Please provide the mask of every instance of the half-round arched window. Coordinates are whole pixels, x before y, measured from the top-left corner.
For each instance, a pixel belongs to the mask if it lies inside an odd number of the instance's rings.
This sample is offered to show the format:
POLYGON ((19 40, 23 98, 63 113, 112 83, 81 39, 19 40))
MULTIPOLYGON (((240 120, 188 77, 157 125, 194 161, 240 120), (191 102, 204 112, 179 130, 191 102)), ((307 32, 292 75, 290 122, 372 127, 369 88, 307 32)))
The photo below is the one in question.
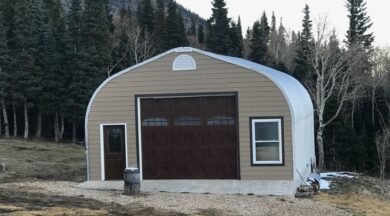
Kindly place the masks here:
POLYGON ((185 54, 184 54, 177 56, 173 63, 172 68, 173 71, 179 71, 192 70, 196 70, 197 68, 196 62, 194 58, 189 55, 185 54))

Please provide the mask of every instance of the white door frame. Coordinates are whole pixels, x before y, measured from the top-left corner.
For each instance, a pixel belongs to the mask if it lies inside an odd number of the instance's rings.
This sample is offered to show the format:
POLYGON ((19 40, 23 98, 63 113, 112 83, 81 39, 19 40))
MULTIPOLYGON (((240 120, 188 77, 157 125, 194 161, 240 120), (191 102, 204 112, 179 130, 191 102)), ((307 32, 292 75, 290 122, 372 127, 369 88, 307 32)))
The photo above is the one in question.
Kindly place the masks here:
POLYGON ((100 124, 100 139, 101 165, 101 180, 104 181, 105 181, 105 164, 104 153, 105 155, 104 146, 104 126, 114 126, 118 125, 119 126, 123 125, 124 126, 125 138, 125 168, 129 167, 128 166, 128 155, 127 136, 127 123, 102 123, 104 124, 100 124))

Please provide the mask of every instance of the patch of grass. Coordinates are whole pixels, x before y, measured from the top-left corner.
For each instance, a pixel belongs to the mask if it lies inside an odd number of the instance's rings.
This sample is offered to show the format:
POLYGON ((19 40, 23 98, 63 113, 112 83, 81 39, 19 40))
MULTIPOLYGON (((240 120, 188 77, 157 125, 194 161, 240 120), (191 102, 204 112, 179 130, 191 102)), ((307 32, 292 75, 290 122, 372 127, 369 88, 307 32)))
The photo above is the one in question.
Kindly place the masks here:
POLYGON ((0 139, 0 162, 5 164, 6 170, 5 172, 0 172, 0 183, 26 180, 31 179, 54 180, 83 181, 86 179, 86 169, 84 151, 84 147, 79 145, 71 144, 62 144, 50 142, 29 141, 14 139, 0 139))
POLYGON ((372 216, 376 215, 377 216, 381 215, 386 216, 390 215, 390 202, 384 199, 379 198, 375 196, 370 195, 366 195, 353 192, 341 195, 333 195, 326 193, 321 193, 318 195, 314 196, 314 200, 335 204, 341 208, 345 208, 350 209, 357 215, 365 215, 372 216))

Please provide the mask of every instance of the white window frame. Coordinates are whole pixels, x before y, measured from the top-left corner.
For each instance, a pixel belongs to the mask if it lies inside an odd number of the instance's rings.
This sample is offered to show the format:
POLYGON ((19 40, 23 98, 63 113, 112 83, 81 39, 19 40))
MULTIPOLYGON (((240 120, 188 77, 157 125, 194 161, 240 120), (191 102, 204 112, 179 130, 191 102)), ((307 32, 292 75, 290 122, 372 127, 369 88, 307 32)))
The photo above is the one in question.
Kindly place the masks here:
POLYGON ((252 143, 251 141, 252 153, 252 165, 283 165, 283 143, 282 122, 282 118, 254 118, 252 119, 251 120, 251 136, 252 143), (271 161, 267 161, 257 160, 256 155, 256 143, 260 143, 258 142, 278 142, 279 144, 279 160, 271 161), (261 123, 268 122, 274 122, 278 123, 278 140, 258 140, 256 141, 255 131, 256 123, 260 123, 258 122, 263 122, 261 123))
POLYGON ((128 153, 127 134, 127 123, 103 123, 101 124, 100 125, 100 148, 101 156, 100 154, 101 160, 101 180, 104 181, 105 181, 105 157, 104 136, 104 126, 124 126, 125 138, 125 168, 128 168, 128 153))

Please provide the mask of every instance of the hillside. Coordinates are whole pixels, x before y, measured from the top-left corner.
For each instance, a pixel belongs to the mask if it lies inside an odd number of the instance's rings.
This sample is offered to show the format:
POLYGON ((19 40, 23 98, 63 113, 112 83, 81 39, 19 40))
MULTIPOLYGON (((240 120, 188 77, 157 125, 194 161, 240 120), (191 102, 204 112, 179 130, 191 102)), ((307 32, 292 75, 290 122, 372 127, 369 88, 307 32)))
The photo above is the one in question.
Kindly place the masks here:
MULTIPOLYGON (((195 13, 186 8, 179 4, 178 3, 178 8, 181 12, 183 16, 186 27, 189 28, 191 24, 191 19, 192 17, 196 21, 197 25, 202 24, 206 27, 206 20, 195 13)), ((126 7, 130 7, 132 14, 136 14, 137 6, 138 2, 140 2, 140 0, 109 0, 110 3, 112 7, 112 11, 114 15, 118 13, 119 9, 124 5, 126 7)), ((69 8, 70 4, 70 0, 62 0, 62 2, 65 7, 65 9, 69 8)), ((164 0, 167 4, 169 0, 164 0)), ((154 2, 155 4, 155 0, 153 0, 154 2)))
MULTIPOLYGON (((186 26, 189 27, 191 23, 191 18, 195 18, 194 19, 197 23, 198 24, 203 23, 201 24, 206 25, 206 21, 197 14, 185 8, 179 4, 178 3, 178 7, 182 14, 185 22, 186 26)), ((127 7, 129 6, 132 11, 133 14, 135 14, 137 9, 137 5, 139 1, 140 2, 139 0, 110 0, 110 3, 112 6, 114 14, 116 14, 119 10, 122 5, 124 5, 127 7)), ((166 3, 168 3, 168 0, 165 0, 166 3)))
POLYGON ((0 139, 0 183, 39 179, 40 180, 57 180, 80 181, 84 181, 86 177, 86 170, 84 151, 83 146, 67 143, 69 144, 63 144, 47 142, 36 142, 14 139, 10 140, 4 139, 0 139))

